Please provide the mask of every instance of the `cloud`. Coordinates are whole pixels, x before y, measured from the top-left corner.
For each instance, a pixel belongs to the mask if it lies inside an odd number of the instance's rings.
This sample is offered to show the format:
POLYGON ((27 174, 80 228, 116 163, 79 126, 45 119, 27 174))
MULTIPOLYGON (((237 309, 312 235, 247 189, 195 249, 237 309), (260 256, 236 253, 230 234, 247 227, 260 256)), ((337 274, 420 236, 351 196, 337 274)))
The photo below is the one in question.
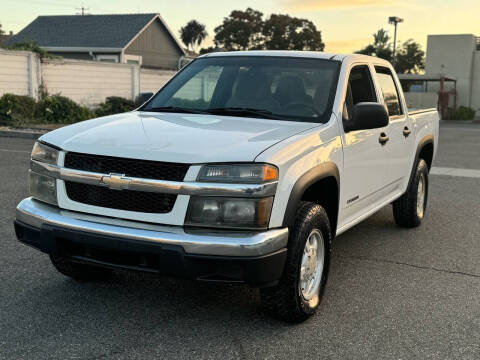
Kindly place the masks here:
POLYGON ((387 6, 395 4, 398 4, 399 0, 286 0, 286 4, 289 10, 298 11, 312 11, 324 9, 343 8, 366 7, 372 7, 387 6))

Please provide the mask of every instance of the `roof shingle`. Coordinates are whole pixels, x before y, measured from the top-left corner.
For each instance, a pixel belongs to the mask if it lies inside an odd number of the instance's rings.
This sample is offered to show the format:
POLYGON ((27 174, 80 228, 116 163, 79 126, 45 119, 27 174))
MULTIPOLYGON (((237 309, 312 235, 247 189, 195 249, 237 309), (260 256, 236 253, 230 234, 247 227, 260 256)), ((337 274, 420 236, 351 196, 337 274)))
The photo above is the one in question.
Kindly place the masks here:
POLYGON ((128 14, 106 15, 88 15, 50 16, 40 16, 7 42, 10 44, 26 41, 35 41, 39 46, 46 47, 77 47, 100 48, 123 48, 133 37, 139 33, 142 28, 158 14, 149 13, 151 14, 128 14))

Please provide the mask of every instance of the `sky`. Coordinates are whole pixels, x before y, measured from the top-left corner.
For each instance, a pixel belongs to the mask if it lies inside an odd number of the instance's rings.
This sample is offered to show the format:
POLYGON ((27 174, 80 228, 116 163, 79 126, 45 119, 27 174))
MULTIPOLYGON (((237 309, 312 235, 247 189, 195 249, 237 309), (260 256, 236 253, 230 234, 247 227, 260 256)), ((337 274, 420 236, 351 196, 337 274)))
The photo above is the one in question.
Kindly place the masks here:
POLYGON ((350 53, 368 45, 373 39, 372 34, 381 28, 387 29, 393 38, 393 26, 388 24, 388 16, 404 17, 404 22, 398 25, 398 41, 402 42, 411 38, 418 42, 425 48, 428 34, 474 34, 480 37, 480 0, 294 0, 224 0, 220 1, 208 0, 85 0, 34 0, 1 0, 0 9, 0 21, 4 31, 12 31, 16 33, 40 15, 73 15, 80 12, 79 8, 83 6, 88 8, 87 13, 94 14, 129 13, 159 13, 177 36, 181 27, 191 19, 195 19, 206 25, 209 36, 202 46, 210 46, 213 42, 214 28, 222 23, 223 18, 233 10, 245 10, 248 6, 260 11, 267 17, 272 13, 286 14, 311 20, 322 33, 322 38, 326 46, 325 51, 335 53, 350 53))

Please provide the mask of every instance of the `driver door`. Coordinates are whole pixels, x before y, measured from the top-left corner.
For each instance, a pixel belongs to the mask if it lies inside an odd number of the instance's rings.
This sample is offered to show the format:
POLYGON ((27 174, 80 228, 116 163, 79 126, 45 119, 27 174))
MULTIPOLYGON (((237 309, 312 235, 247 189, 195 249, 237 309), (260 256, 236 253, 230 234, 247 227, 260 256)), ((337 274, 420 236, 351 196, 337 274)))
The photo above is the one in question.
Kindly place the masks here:
MULTIPOLYGON (((384 146, 379 142, 379 138, 385 133, 385 127, 384 128, 370 129, 351 131, 343 134, 344 168, 342 186, 342 194, 340 208, 341 214, 339 228, 348 227, 361 220, 362 216, 367 214, 385 200, 388 194, 388 187, 385 181, 385 173, 388 169, 388 158, 384 146)), ((351 121, 353 107, 360 102, 378 102, 378 96, 372 78, 370 67, 366 64, 353 66, 349 76, 347 92, 342 113, 343 123, 351 121)))

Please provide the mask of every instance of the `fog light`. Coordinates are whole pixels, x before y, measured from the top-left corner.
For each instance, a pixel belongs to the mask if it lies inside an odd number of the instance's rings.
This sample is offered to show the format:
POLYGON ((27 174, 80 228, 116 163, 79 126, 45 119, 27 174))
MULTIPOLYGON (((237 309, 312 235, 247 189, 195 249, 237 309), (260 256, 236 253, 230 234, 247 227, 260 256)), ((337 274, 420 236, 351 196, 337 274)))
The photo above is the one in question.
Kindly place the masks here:
POLYGON ((31 196, 36 199, 53 205, 57 205, 56 179, 48 176, 41 175, 32 171, 29 171, 29 187, 31 196))

